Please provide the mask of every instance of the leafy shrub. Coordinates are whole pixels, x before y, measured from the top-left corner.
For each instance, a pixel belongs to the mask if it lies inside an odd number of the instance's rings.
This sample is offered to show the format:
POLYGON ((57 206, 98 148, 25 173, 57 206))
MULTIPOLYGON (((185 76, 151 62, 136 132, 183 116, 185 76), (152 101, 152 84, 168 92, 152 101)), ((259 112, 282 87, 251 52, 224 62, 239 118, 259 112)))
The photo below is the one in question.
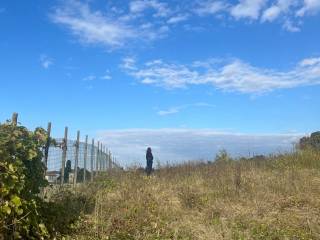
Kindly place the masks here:
POLYGON ((39 217, 38 204, 41 200, 37 195, 42 187, 46 186, 47 182, 44 178, 45 168, 42 162, 42 149, 45 144, 47 136, 45 131, 38 127, 34 132, 28 131, 25 127, 12 125, 9 121, 0 125, 0 234, 6 239, 15 239, 19 238, 28 239, 36 239, 48 237, 47 229, 39 217))
POLYGON ((43 154, 43 149, 47 141, 47 134, 44 129, 38 128, 33 132, 22 126, 16 126, 8 122, 0 125, 0 239, 49 239, 69 233, 76 222, 80 217, 82 212, 93 210, 93 198, 83 194, 79 194, 61 190, 51 196, 50 200, 46 202, 38 196, 42 188, 48 185, 45 179, 45 167, 42 162, 43 154))

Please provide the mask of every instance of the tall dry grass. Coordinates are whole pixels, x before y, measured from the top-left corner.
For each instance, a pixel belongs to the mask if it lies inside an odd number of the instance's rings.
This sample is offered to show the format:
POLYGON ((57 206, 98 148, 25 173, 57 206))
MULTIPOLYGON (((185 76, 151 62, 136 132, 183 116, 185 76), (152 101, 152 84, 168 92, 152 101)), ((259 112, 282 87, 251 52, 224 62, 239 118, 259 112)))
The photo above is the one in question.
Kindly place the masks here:
POLYGON ((153 176, 147 177, 141 172, 131 171, 112 173, 100 177, 98 181, 91 185, 82 187, 81 191, 95 196, 95 211, 83 218, 74 234, 69 238, 78 239, 110 239, 114 240, 135 239, 204 239, 320 239, 320 153, 313 151, 306 151, 276 156, 271 156, 264 160, 258 159, 232 161, 227 163, 212 164, 190 163, 171 167, 167 166, 155 172, 153 176))

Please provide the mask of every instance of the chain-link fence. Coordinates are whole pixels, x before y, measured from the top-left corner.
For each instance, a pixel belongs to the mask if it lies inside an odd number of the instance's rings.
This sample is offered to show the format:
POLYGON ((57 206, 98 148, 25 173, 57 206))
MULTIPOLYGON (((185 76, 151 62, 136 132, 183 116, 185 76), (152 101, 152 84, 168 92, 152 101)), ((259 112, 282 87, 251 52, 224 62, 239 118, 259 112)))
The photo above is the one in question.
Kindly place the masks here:
POLYGON ((43 161, 46 167, 46 178, 50 184, 74 184, 92 181, 101 172, 110 171, 113 169, 122 169, 116 162, 116 158, 112 156, 111 151, 99 141, 95 144, 94 138, 88 143, 88 136, 85 136, 85 142, 80 142, 80 131, 77 132, 77 140, 72 140, 68 139, 68 127, 65 128, 64 138, 51 138, 51 123, 49 123, 47 131, 48 135, 48 140, 44 150, 44 156, 43 161))

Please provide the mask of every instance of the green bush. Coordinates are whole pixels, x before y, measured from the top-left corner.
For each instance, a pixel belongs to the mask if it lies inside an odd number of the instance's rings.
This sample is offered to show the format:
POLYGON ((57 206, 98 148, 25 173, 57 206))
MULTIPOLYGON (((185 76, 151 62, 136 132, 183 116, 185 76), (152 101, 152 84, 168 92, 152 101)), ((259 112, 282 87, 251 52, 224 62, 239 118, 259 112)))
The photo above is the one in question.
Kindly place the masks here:
POLYGON ((54 194, 50 201, 46 202, 38 196, 41 189, 48 185, 45 179, 45 167, 42 162, 44 145, 47 141, 47 134, 44 129, 38 128, 33 132, 22 126, 16 126, 8 122, 0 125, 0 239, 50 239, 68 232, 80 216, 81 212, 88 205, 86 196, 64 191, 54 194))
POLYGON ((27 239, 38 239, 48 237, 48 233, 43 221, 39 218, 38 203, 41 201, 37 195, 42 187, 46 186, 47 182, 44 178, 45 168, 41 161, 42 159, 42 149, 45 143, 47 137, 46 133, 43 129, 38 128, 33 132, 28 131, 25 127, 12 125, 8 122, 0 125, 0 234, 6 239, 16 239, 20 238, 27 239))

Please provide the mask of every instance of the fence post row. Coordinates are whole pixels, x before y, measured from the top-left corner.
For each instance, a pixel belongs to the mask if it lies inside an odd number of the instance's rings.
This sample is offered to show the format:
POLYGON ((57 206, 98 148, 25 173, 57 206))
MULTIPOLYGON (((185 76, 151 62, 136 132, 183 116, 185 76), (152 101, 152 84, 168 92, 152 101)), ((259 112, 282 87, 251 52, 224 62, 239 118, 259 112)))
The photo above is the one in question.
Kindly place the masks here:
POLYGON ((67 149, 68 133, 68 127, 65 127, 64 138, 61 145, 62 150, 62 154, 61 171, 61 177, 60 175, 61 185, 65 184, 64 183, 64 173, 66 160, 67 154, 67 149))
POLYGON ((87 164, 87 152, 88 148, 87 150, 88 146, 88 135, 86 135, 85 140, 84 156, 84 169, 83 178, 83 182, 87 181, 86 180, 86 176, 87 164))
MULTIPOLYGON (((88 152, 91 151, 90 158, 90 170, 91 172, 90 177, 93 182, 94 176, 98 175, 101 171, 111 170, 113 166, 113 162, 116 159, 111 155, 111 151, 99 141, 97 143, 97 147, 95 147, 95 141, 96 140, 92 139, 91 150, 89 150, 88 136, 87 134, 85 138, 84 149, 84 161, 83 178, 83 182, 87 182, 87 171, 89 168, 87 164, 88 158, 88 152)), ((65 182, 65 167, 67 159, 68 147, 68 128, 66 125, 64 132, 64 137, 59 145, 62 151, 61 162, 60 181, 60 185, 63 185, 65 182)), ((52 126, 51 122, 48 122, 47 129, 47 137, 45 146, 44 151, 44 156, 43 160, 45 167, 45 172, 47 172, 48 168, 49 153, 51 142, 51 134, 52 126)), ((80 131, 77 131, 77 139, 74 145, 76 149, 75 153, 74 174, 73 182, 73 186, 77 186, 76 185, 78 178, 79 157, 80 143, 80 131)), ((17 126, 18 122, 18 113, 12 113, 11 126, 17 126)))
POLYGON ((77 131, 77 140, 75 144, 76 149, 75 158, 74 173, 74 180, 73 185, 76 186, 77 181, 78 169, 78 165, 79 153, 80 137, 80 131, 77 131))

